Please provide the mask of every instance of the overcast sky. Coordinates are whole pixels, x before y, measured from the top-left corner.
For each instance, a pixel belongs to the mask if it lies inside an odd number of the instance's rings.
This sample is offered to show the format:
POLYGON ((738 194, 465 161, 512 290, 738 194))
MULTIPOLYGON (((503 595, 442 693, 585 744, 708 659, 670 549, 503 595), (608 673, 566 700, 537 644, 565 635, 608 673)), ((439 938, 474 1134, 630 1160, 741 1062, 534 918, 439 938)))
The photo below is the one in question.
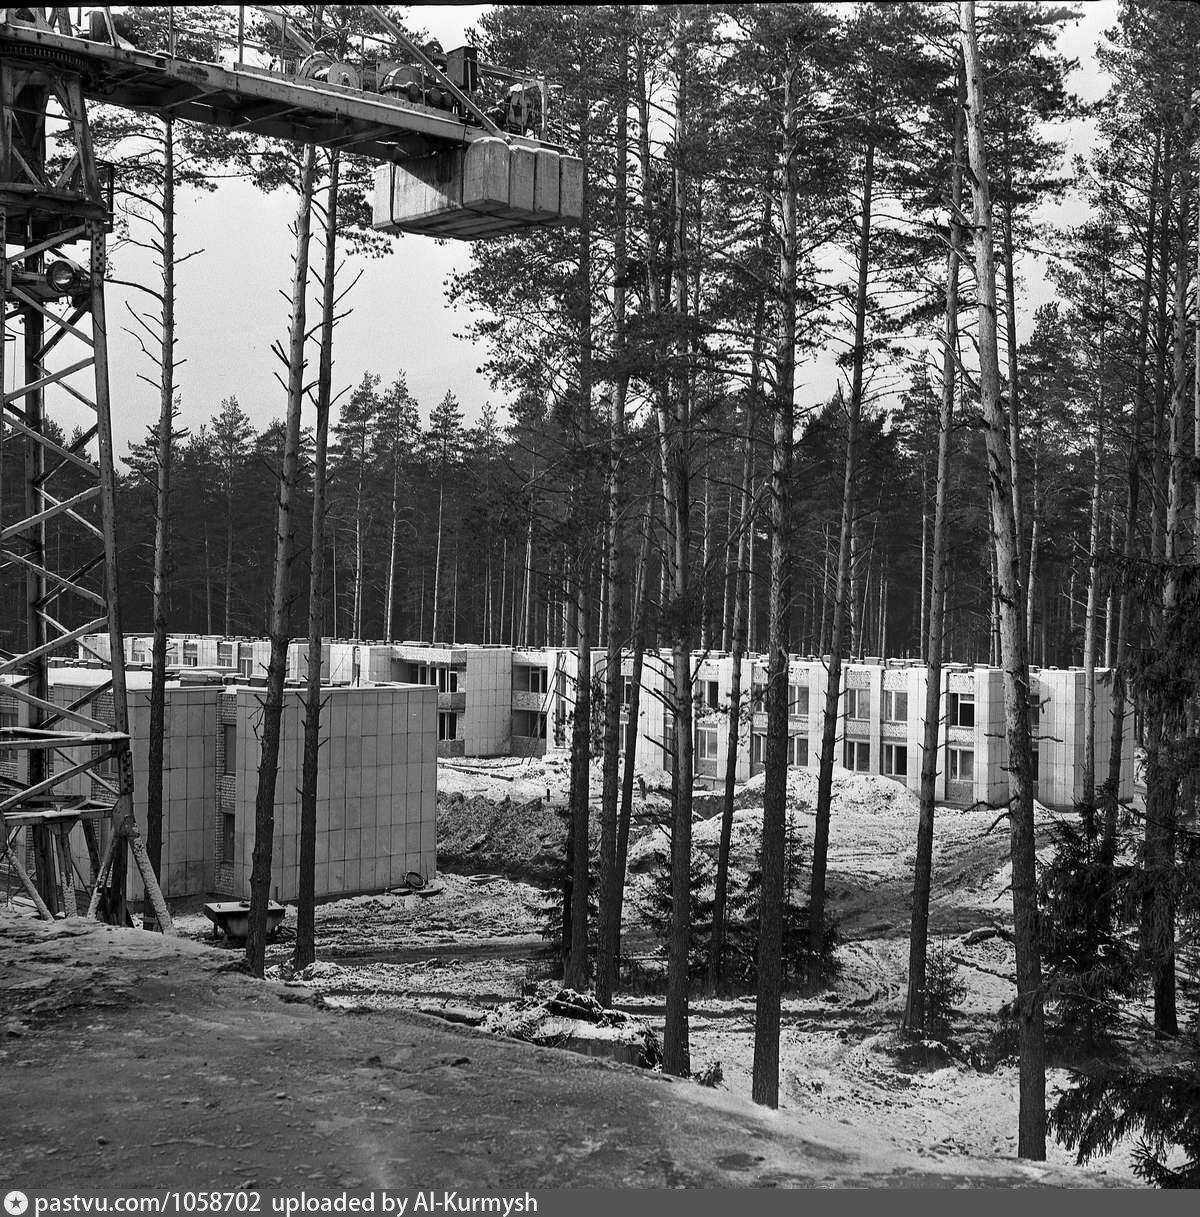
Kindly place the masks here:
MULTIPOLYGON (((279 290, 288 282, 293 244, 288 229, 294 210, 294 195, 282 192, 266 197, 242 182, 228 182, 211 195, 183 198, 179 208, 178 237, 182 248, 203 247, 204 253, 185 264, 179 273, 178 315, 179 355, 187 360, 179 372, 182 424, 194 428, 211 415, 222 399, 234 394, 258 428, 284 412, 283 392, 273 375, 278 364, 269 347, 287 331, 288 307, 279 290)), ((355 382, 369 369, 388 380, 403 369, 424 416, 449 388, 473 418, 492 391, 477 370, 484 356, 454 334, 463 330, 469 319, 446 302, 443 286, 449 274, 467 264, 467 245, 407 235, 397 240, 390 256, 361 264, 363 275, 348 301, 355 311, 339 327, 335 353, 335 387, 355 382)), ((126 289, 111 286, 109 309, 116 450, 123 454, 129 441, 141 438, 158 412, 154 393, 136 374, 149 371, 133 340, 117 328, 125 314, 126 289)), ((1102 31, 1116 20, 1116 0, 1081 4, 1081 19, 1063 34, 1062 49, 1084 64, 1071 85, 1088 100, 1102 94, 1105 82, 1095 73, 1093 48, 1102 31)), ((461 43, 463 33, 488 5, 427 5, 412 13, 413 24, 424 27, 448 48, 461 43)), ((153 268, 136 250, 120 252, 114 273, 121 278, 152 280, 153 268)), ((1052 294, 1037 266, 1027 266, 1028 314, 1052 294)), ((807 396, 826 400, 833 389, 830 371, 809 369, 807 396)), ((1086 140, 1086 130, 1079 130, 1075 143, 1086 140)), ((1059 207, 1056 218, 1070 219, 1059 207)))

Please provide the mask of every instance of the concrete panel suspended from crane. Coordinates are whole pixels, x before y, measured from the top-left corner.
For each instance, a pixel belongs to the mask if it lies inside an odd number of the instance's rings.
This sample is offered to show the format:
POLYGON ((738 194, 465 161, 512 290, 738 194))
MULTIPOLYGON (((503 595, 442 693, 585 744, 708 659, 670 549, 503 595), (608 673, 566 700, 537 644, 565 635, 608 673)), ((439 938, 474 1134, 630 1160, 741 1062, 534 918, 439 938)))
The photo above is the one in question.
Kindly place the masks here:
POLYGON ((0 495, 0 569, 22 605, 0 658, 0 698, 18 707, 17 724, 0 727, 5 762, 0 768, 0 861, 16 877, 43 917, 87 911, 124 922, 126 858, 132 855, 161 928, 172 925, 133 815, 133 773, 117 586, 116 506, 104 286, 113 189, 92 149, 87 103, 113 105, 255 135, 310 143, 382 161, 376 183, 376 219, 382 229, 473 239, 579 218, 582 163, 546 139, 546 83, 479 63, 472 47, 444 54, 419 48, 378 8, 367 9, 383 32, 382 53, 363 65, 337 62, 298 32, 282 10, 239 5, 237 57, 232 67, 176 55, 175 23, 187 6, 168 9, 168 52, 155 54, 132 45, 128 17, 105 8, 72 11, 67 8, 0 8, 0 389, 0 437, 23 470, 23 493, 0 495), (47 669, 55 653, 74 651, 77 640, 104 628, 109 635, 111 679, 67 707, 51 700, 47 669), (279 69, 244 63, 244 9, 258 8, 302 54, 279 69), (86 405, 93 421, 67 441, 57 440, 50 407, 67 398, 86 405), (504 83, 498 105, 482 86, 487 78, 504 83), (52 133, 67 154, 56 162, 46 156, 52 133), (71 835, 84 838, 86 862, 72 855, 71 835), (48 545, 47 523, 63 535, 48 545))
POLYGON ((534 150, 511 147, 499 138, 478 139, 460 148, 376 170, 373 227, 386 232, 400 231, 458 239, 474 239, 527 229, 533 223, 545 225, 580 219, 582 198, 582 166, 580 160, 549 149, 534 150))

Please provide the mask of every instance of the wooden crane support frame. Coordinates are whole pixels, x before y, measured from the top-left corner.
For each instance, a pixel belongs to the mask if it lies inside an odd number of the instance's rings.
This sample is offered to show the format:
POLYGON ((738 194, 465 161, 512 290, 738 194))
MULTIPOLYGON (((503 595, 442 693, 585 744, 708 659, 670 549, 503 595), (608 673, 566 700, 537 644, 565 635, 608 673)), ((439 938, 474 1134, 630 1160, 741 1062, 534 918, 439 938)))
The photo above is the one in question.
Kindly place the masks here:
POLYGON ((104 291, 107 208, 92 148, 79 66, 65 54, 26 54, 0 45, 0 231, 3 265, 1 278, 0 433, 14 447, 25 441, 23 519, 0 521, 0 566, 24 581, 24 651, 0 657, 3 692, 22 704, 24 725, 7 731, 3 744, 17 753, 19 778, 0 781, 1 842, 5 859, 44 916, 78 913, 80 887, 88 892, 88 912, 124 921, 125 849, 127 843, 162 929, 172 925, 133 816, 133 779, 117 586, 114 478, 104 291), (111 648, 111 678, 69 707, 53 703, 48 676, 49 658, 86 634, 107 629, 111 648), (71 442, 59 442, 50 434, 48 405, 70 399, 87 407, 89 425, 71 442), (87 558, 75 569, 56 569, 55 551, 45 545, 48 522, 71 529, 87 558), (46 165, 47 122, 61 120, 69 153, 61 164, 46 165), (23 828, 29 832, 37 879, 33 881, 14 846, 23 828), (87 845, 89 875, 73 854, 69 838, 77 824, 87 845), (112 697, 111 721, 101 721, 94 706, 103 694, 112 697), (116 779, 100 770, 115 760, 116 779), (75 487, 59 490, 69 471, 75 487))

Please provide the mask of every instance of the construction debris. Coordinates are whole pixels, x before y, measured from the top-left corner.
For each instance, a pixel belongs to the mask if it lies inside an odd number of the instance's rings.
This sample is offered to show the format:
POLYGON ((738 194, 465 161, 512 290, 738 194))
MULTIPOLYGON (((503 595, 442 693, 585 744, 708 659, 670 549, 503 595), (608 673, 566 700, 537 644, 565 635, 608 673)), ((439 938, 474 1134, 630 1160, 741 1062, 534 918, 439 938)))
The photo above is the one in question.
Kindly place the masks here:
POLYGON ((498 1006, 480 1024, 481 1030, 548 1047, 554 1047, 645 1068, 653 1068, 661 1063, 661 1050, 658 1038, 646 1021, 619 1010, 605 1008, 590 995, 567 988, 540 991, 517 1001, 498 1006))

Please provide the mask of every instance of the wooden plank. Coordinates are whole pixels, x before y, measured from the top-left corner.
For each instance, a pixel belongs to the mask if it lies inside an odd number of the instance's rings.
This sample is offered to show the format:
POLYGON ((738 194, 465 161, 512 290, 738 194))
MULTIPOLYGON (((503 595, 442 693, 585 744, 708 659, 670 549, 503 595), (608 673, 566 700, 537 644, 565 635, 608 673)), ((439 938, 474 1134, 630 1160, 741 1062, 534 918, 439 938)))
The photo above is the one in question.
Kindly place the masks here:
POLYGON ((36 861, 36 882, 45 904, 51 916, 56 915, 60 907, 58 899, 57 887, 50 836, 45 824, 38 824, 30 827, 31 843, 36 861))
POLYGON ((15 849, 11 848, 6 835, 0 841, 3 847, 3 854, 16 874, 23 888, 34 904, 39 916, 46 920, 53 920, 52 914, 39 893, 32 879, 21 862, 15 849))
POLYGON ((107 617, 102 617, 87 623, 74 630, 68 635, 48 642, 31 651, 20 654, 0 664, 0 676, 5 675, 31 663, 42 656, 58 650, 66 643, 77 640, 86 635, 98 632, 102 628, 106 628, 108 623, 107 617))
POLYGON ((90 601, 100 607, 104 607, 105 603, 103 597, 81 585, 67 576, 60 575, 11 550, 0 548, 0 556, 4 561, 0 563, 0 568, 9 563, 20 565, 36 574, 41 578, 58 585, 58 590, 51 592, 41 599, 41 604, 46 604, 60 595, 70 592, 90 601))
POLYGON ((97 732, 73 733, 51 731, 39 728, 18 726, 0 729, 0 735, 5 747, 17 749, 43 749, 48 747, 71 748, 123 742, 129 736, 109 730, 97 732))
MULTIPOLYGON (((47 386, 58 383, 65 377, 91 366, 93 362, 93 356, 88 356, 62 369, 47 373, 38 379, 22 386, 9 393, 4 394, 4 401, 7 403, 35 392, 47 386)), ((63 389, 69 387, 62 384, 63 389)))
POLYGON ((14 416, 12 406, 8 404, 5 425, 14 428, 47 450, 53 452, 64 460, 71 461, 93 477, 98 475, 98 468, 85 458, 81 458, 59 445, 52 439, 27 427, 14 416))
POLYGON ((75 822, 92 821, 104 821, 108 816, 111 809, 97 805, 86 805, 77 807, 51 808, 36 808, 23 811, 8 811, 0 815, 0 819, 7 830, 45 823, 51 824, 68 823, 73 826, 75 822))
POLYGON ((5 813, 5 819, 10 811, 24 802, 92 769, 98 761, 90 757, 85 760, 55 773, 39 782, 29 786, 24 790, 0 800, 0 813, 5 813))
POLYGON ((42 497, 50 500, 53 505, 0 531, 0 542, 4 542, 22 533, 63 513, 71 514, 75 518, 72 509, 90 501, 99 495, 101 489, 97 486, 93 486, 62 502, 53 500, 43 488, 41 491, 42 497))
MULTIPOLYGON (((95 691, 89 691, 89 696, 80 703, 64 706, 39 698, 27 692, 20 687, 23 681, 3 686, 5 691, 24 703, 42 711, 48 716, 40 723, 43 729, 47 728, 55 721, 61 718, 70 718, 91 730, 99 731, 108 729, 109 724, 79 713, 80 704, 86 704, 96 697, 95 691)), ((106 682, 105 688, 111 687, 111 682, 106 682)))
POLYGON ((76 915, 78 911, 75 896, 74 869, 69 840, 69 825, 64 832, 64 826, 60 825, 52 832, 52 838, 56 847, 56 860, 58 868, 61 897, 61 906, 68 915, 76 915))
POLYGON ((98 877, 100 870, 100 856, 99 843, 96 831, 96 827, 91 817, 81 817, 80 822, 89 857, 92 874, 98 877))

